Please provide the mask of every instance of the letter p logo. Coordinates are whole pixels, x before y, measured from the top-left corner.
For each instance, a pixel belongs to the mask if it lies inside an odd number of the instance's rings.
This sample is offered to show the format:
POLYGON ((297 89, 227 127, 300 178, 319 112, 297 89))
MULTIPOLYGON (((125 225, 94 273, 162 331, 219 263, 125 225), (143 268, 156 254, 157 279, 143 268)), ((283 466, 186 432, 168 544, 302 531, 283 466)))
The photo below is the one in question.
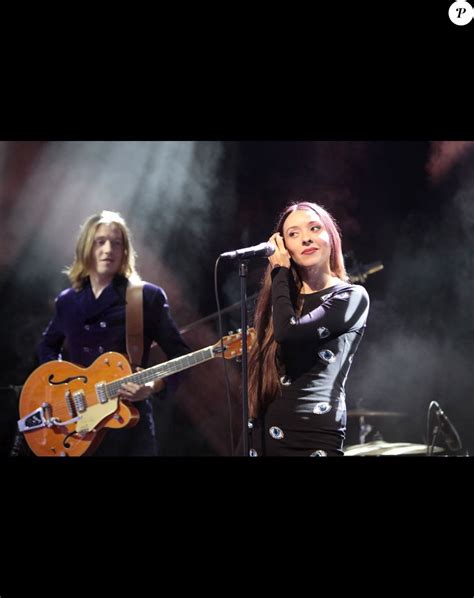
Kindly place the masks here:
POLYGON ((456 0, 450 7, 448 13, 450 19, 454 24, 459 25, 465 25, 469 23, 474 17, 474 10, 468 2, 464 0, 456 0))

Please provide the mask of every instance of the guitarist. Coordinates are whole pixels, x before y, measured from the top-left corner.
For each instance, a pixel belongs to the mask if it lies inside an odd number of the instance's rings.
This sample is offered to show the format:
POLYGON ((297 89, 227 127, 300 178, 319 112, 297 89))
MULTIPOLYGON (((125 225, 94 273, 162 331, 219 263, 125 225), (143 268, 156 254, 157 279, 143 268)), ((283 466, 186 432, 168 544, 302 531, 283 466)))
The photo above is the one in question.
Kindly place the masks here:
MULTIPOLYGON (((38 349, 40 363, 60 359, 63 346, 67 345, 69 361, 88 368, 103 352, 114 351, 127 355, 126 327, 127 286, 131 283, 140 285, 140 278, 135 268, 135 254, 127 224, 119 213, 104 210, 87 218, 81 227, 76 246, 74 262, 65 271, 71 282, 71 287, 61 292, 56 299, 54 316, 43 333, 38 349)), ((144 385, 128 383, 122 385, 119 397, 134 402, 140 413, 140 420, 136 426, 119 430, 109 430, 93 456, 157 456, 157 443, 151 402, 147 399, 155 393, 166 394, 177 384, 176 375, 144 385)), ((152 341, 157 341, 169 360, 191 351, 182 338, 171 315, 165 292, 161 287, 145 282, 143 286, 142 331, 143 344, 141 361, 132 365, 146 368, 152 341)))

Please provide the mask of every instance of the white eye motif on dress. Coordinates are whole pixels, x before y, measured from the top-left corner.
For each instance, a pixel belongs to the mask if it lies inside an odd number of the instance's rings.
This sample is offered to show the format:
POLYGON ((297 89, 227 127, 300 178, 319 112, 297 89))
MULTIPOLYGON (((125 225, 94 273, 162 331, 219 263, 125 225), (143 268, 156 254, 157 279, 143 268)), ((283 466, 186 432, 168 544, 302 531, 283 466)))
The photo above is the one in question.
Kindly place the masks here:
POLYGON ((319 350, 318 355, 323 362, 328 363, 332 363, 336 360, 336 356, 335 355, 331 350, 327 349, 324 350, 320 351, 319 350))
POLYGON ((279 440, 284 438, 284 433, 282 429, 276 426, 272 426, 269 430, 270 435, 275 439, 279 440))
POLYGON ((319 327, 317 330, 319 337, 320 338, 322 339, 326 338, 330 335, 330 331, 325 327, 319 327))
POLYGON ((332 408, 329 402, 318 402, 313 409, 313 413, 319 415, 321 415, 329 412, 332 408))

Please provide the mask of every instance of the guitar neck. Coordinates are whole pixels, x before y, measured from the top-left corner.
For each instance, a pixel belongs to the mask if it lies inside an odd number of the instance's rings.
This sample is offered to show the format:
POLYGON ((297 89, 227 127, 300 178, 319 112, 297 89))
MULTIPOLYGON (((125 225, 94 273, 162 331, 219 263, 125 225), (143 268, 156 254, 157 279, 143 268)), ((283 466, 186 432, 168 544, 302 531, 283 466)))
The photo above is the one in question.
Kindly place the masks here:
POLYGON ((160 364, 106 384, 106 392, 109 397, 117 396, 122 383, 131 382, 141 385, 151 382, 159 378, 164 378, 212 359, 215 357, 214 348, 212 345, 202 349, 171 360, 167 362, 160 364))

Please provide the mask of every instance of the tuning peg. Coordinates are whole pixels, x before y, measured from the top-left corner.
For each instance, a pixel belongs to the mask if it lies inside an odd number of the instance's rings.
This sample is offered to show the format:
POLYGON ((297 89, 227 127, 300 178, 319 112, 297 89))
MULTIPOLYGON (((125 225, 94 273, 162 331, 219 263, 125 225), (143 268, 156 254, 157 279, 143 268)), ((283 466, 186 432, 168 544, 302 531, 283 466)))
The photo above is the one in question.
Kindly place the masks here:
POLYGON ((227 334, 230 335, 234 334, 235 333, 231 330, 230 332, 229 330, 227 334))

